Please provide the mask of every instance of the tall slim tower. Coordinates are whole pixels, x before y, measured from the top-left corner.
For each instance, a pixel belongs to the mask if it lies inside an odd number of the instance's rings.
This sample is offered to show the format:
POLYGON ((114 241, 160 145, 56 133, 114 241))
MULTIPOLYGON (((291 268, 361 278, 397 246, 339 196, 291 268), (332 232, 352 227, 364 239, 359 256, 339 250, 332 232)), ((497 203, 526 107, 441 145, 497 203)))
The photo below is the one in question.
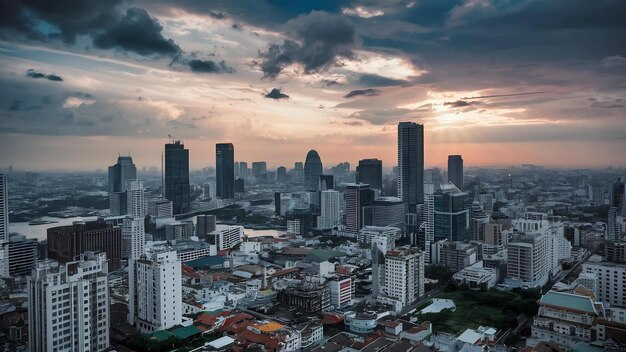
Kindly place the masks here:
POLYGON ((406 234, 412 234, 417 233, 418 229, 418 205, 424 203, 424 134, 423 125, 418 124, 411 122, 400 122, 398 125, 398 174, 397 178, 398 186, 398 197, 402 199, 405 207, 406 222, 406 234))
POLYGON ((311 149, 307 154, 304 166, 305 190, 310 191, 317 191, 319 186, 319 178, 323 173, 323 168, 322 164, 321 159, 317 151, 311 149))
POLYGON ((234 198, 234 147, 232 143, 218 143, 216 146, 216 197, 223 199, 230 199, 234 198))
POLYGON ((448 181, 453 183, 458 189, 463 190, 463 179, 464 175, 463 168, 463 160, 461 155, 448 155, 448 181))
POLYGON ((189 171, 189 150, 184 148, 184 144, 179 141, 172 143, 165 144, 165 197, 172 202, 173 208, 173 214, 178 214, 190 212, 190 194, 189 171))
POLYGON ((361 229, 364 224, 363 209, 365 207, 373 204, 375 193, 369 186, 368 184, 347 184, 344 195, 345 199, 345 228, 347 232, 356 233, 361 229))
POLYGON ((0 174, 0 277, 9 277, 9 261, 8 254, 9 232, 8 225, 9 227, 8 196, 7 176, 4 174, 0 174))
POLYGON ((136 179, 137 176, 135 164, 130 156, 119 156, 115 165, 109 166, 108 171, 108 187, 110 207, 110 214, 113 216, 123 215, 127 213, 126 198, 126 181, 136 179))
POLYGON ((382 190, 382 161, 378 159, 364 159, 359 161, 359 163, 356 169, 357 173, 356 180, 357 183, 365 183, 369 184, 372 189, 382 190))

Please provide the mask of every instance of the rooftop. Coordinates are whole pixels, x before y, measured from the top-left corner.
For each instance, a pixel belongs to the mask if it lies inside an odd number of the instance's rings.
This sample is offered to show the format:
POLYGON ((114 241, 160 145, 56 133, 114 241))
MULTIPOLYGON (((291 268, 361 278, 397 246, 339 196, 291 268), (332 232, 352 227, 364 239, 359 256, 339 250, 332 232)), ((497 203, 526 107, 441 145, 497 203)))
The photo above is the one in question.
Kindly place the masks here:
POLYGON ((548 305, 556 307, 562 307, 567 309, 579 311, 595 315, 599 315, 596 310, 590 297, 572 294, 563 292, 550 291, 543 295, 540 300, 540 304, 544 305, 548 305))

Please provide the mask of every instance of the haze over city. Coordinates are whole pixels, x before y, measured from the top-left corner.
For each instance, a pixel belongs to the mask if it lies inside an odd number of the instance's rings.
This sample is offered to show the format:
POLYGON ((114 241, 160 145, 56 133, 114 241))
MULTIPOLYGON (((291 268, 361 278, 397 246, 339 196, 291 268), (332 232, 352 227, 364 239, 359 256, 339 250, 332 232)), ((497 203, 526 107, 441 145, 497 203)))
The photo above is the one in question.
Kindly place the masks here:
POLYGON ((447 154, 462 153, 468 165, 512 165, 526 163, 560 167, 626 166, 625 78, 626 74, 626 27, 622 16, 626 9, 623 1, 522 2, 461 1, 341 1, 255 2, 253 11, 245 1, 132 1, 87 2, 74 0, 52 5, 41 1, 6 2, 1 20, 0 67, 0 149, 0 165, 26 169, 98 169, 116 155, 131 152, 139 166, 159 166, 161 146, 170 134, 183 140, 190 149, 192 169, 214 164, 213 144, 226 141, 236 144, 238 160, 267 160, 272 167, 303 160, 307 150, 316 148, 327 165, 369 157, 381 158, 386 168, 395 165, 395 125, 400 121, 414 121, 425 125, 426 165, 444 166, 447 154))

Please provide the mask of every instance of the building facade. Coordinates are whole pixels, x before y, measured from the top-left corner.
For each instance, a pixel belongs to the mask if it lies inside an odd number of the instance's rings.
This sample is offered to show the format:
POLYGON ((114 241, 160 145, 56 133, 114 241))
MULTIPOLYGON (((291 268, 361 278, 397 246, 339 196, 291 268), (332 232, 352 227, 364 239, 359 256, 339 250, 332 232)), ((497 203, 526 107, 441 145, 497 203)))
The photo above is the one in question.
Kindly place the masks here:
POLYGON ((230 199, 234 198, 235 191, 234 190, 234 147, 232 143, 218 143, 216 146, 216 197, 223 199, 230 199))
POLYGON ((461 155, 448 155, 448 181, 454 184, 458 188, 462 190, 464 189, 463 182, 464 172, 463 167, 463 160, 461 155))
POLYGON ((362 183, 369 184, 371 188, 377 190, 382 191, 382 161, 378 159, 361 159, 356 169, 356 183, 362 183))
POLYGON ((190 212, 190 194, 189 171, 189 150, 185 148, 181 141, 176 141, 165 145, 165 198, 172 202, 173 214, 178 214, 190 212))

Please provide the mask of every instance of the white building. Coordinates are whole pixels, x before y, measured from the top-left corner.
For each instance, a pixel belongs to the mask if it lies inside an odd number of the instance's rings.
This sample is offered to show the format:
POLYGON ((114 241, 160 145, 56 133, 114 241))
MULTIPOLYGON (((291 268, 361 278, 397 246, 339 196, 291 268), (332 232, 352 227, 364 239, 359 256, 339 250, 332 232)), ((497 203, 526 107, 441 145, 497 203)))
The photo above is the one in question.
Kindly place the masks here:
POLYGON ((86 252, 80 256, 80 260, 60 265, 54 260, 39 261, 28 278, 29 349, 34 352, 57 351, 103 351, 109 347, 109 301, 106 253, 86 252))
POLYGON ((134 218, 139 218, 143 219, 146 214, 146 204, 145 191, 142 180, 126 180, 127 212, 128 215, 134 218))
POLYGON ((477 290, 484 288, 489 289, 495 287, 497 280, 497 274, 496 269, 484 267, 482 261, 481 261, 458 272, 453 275, 453 278, 458 285, 467 285, 470 289, 477 290))
POLYGON ((178 259, 176 251, 165 251, 161 252, 155 251, 137 260, 132 260, 129 266, 129 323, 135 326, 144 333, 148 333, 169 328, 182 323, 182 297, 181 274, 181 263, 178 259))
POLYGON ((127 217, 123 219, 122 232, 122 258, 127 259, 139 259, 144 252, 145 240, 146 242, 144 227, 144 218, 137 218, 127 217))
POLYGON ((300 233, 300 221, 297 219, 293 220, 287 220, 287 233, 291 234, 295 234, 299 235, 300 233))
POLYGON ((333 190, 325 190, 320 192, 321 200, 321 212, 318 218, 318 222, 317 227, 320 229, 330 229, 337 225, 341 223, 341 193, 337 191, 333 190))
POLYGON ((0 173, 0 277, 9 277, 9 255, 8 251, 9 233, 8 193, 8 187, 6 175, 0 173))
POLYGON ((384 286, 383 291, 385 295, 400 302, 403 308, 412 303, 413 303, 424 296, 424 257, 421 251, 415 248, 402 247, 385 253, 384 274, 384 286))
POLYGON ((427 189, 424 198, 424 203, 422 209, 422 216, 424 220, 424 249, 425 263, 429 264, 432 262, 431 247, 434 243, 434 201, 434 197, 433 190, 427 189))
POLYGON ((549 273, 551 268, 552 242, 551 238, 547 235, 517 235, 510 238, 507 247, 507 279, 513 282, 512 286, 532 287, 541 286, 546 283, 549 278, 549 273))
POLYGON ((355 290, 355 284, 350 276, 341 276, 329 280, 330 295, 331 303, 334 307, 338 309, 347 306, 351 305, 354 298, 355 290))
POLYGON ((162 198, 153 198, 148 200, 148 215, 154 218, 168 218, 173 216, 173 209, 172 202, 166 199, 162 198))
POLYGON ((626 307, 626 297, 624 293, 626 285, 626 264, 621 264, 606 262, 594 262, 588 261, 582 265, 582 273, 591 274, 597 278, 597 300, 612 305, 610 306, 626 307))
POLYGON ((208 234, 207 241, 211 244, 217 245, 217 250, 223 250, 232 248, 241 243, 243 238, 244 232, 242 226, 234 225, 224 225, 218 224, 216 226, 216 230, 208 234))
POLYGON ((385 238, 387 243, 386 250, 389 250, 395 248, 395 241, 400 239, 402 237, 402 233, 400 228, 388 226, 384 227, 374 226, 366 226, 359 230, 357 237, 357 242, 360 243, 366 244, 370 247, 373 239, 377 237, 381 237, 385 238))

